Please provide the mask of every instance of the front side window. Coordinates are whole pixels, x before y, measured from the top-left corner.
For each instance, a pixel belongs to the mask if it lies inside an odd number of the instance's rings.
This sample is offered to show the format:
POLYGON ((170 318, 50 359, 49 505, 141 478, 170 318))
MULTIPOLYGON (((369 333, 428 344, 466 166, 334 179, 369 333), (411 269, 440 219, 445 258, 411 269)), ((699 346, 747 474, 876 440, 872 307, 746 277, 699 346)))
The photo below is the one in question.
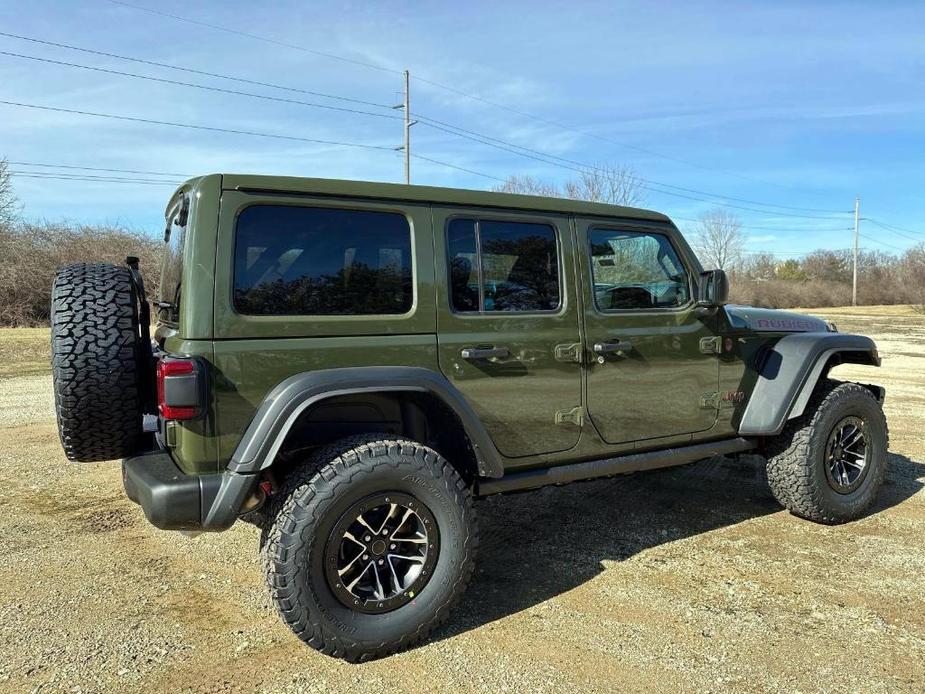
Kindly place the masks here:
POLYGON ((675 308, 690 302, 690 284, 688 274, 667 237, 661 234, 592 228, 589 233, 595 301, 600 310, 675 308))
POLYGON ((555 311, 560 305, 559 269, 556 233, 552 226, 539 223, 461 219, 454 219, 449 222, 447 230, 448 261, 451 305, 457 312, 520 312, 555 311))
POLYGON ((240 313, 254 315, 359 315, 408 313, 413 303, 411 232, 406 217, 398 213, 358 210, 272 205, 255 205, 245 209, 239 216, 236 227, 234 269, 234 307, 240 313))

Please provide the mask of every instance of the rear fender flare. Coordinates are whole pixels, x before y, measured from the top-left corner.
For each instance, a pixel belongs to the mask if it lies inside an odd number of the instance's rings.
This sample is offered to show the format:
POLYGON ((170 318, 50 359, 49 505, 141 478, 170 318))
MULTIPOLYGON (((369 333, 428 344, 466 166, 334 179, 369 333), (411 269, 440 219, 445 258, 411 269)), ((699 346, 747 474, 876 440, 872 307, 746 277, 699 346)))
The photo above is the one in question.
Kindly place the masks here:
MULTIPOLYGON (((738 433, 743 436, 776 435, 782 431, 787 421, 803 414, 810 397, 831 359, 836 356, 845 362, 880 366, 880 359, 875 343, 869 337, 849 334, 808 332, 785 335, 765 353, 757 366, 757 378, 738 427, 738 433)), ((877 394, 882 398, 882 390, 877 394)))
POLYGON ((322 401, 337 396, 367 393, 411 392, 426 393, 437 397, 458 417, 469 440, 476 458, 479 475, 485 477, 499 477, 503 475, 501 457, 477 415, 459 391, 441 374, 424 368, 395 366, 375 366, 368 367, 328 369, 295 374, 280 383, 264 398, 230 460, 228 470, 242 474, 259 472, 272 464, 289 431, 303 412, 322 401))

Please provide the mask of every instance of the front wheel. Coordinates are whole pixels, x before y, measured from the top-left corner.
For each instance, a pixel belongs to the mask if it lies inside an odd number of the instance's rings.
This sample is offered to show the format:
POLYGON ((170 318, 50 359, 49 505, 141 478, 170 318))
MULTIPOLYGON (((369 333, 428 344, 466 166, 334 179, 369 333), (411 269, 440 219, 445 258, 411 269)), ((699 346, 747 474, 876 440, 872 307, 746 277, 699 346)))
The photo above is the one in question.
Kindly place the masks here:
POLYGON ((830 524, 842 523, 859 518, 873 503, 885 474, 887 464, 888 430, 882 408, 869 389, 855 383, 825 381, 819 385, 802 416, 790 421, 780 436, 768 442, 768 478, 772 491, 779 502, 796 515, 815 521, 830 524))
POLYGON ((354 662, 383 656, 419 643, 443 620, 465 589, 472 572, 477 539, 471 493, 455 469, 434 450, 410 440, 380 435, 346 439, 319 452, 310 463, 292 473, 272 503, 263 549, 263 561, 268 585, 279 614, 298 637, 319 651, 354 662))

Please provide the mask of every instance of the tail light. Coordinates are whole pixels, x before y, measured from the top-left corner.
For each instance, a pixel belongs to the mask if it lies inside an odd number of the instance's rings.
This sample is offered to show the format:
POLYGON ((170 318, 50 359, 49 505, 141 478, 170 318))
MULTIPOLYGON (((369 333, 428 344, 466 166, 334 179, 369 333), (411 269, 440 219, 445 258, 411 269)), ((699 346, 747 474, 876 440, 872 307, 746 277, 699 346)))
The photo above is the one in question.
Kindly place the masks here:
POLYGON ((161 417, 168 420, 186 420, 196 418, 202 411, 203 397, 201 371, 195 359, 168 357, 163 357, 158 360, 156 367, 156 378, 158 410, 161 417))

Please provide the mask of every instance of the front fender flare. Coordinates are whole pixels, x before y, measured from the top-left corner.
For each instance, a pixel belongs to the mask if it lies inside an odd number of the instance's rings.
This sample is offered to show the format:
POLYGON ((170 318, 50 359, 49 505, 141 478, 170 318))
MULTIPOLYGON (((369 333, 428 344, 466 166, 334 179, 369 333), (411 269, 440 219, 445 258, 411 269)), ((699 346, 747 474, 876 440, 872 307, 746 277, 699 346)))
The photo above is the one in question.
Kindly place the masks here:
POLYGON ((831 358, 838 355, 842 361, 880 366, 880 359, 875 343, 869 337, 842 333, 807 332, 786 335, 776 342, 764 356, 757 368, 757 379, 738 427, 738 433, 743 436, 762 435, 778 435, 783 429, 787 420, 802 415, 810 397, 831 358))
POLYGON ((301 413, 319 402, 334 396, 368 393, 403 392, 425 393, 438 397, 459 419, 471 444, 477 462, 479 475, 486 477, 499 477, 503 475, 501 457, 477 415, 459 391, 441 374, 424 368, 396 366, 364 367, 328 369, 296 374, 281 382, 264 398, 230 460, 227 469, 239 473, 255 473, 270 466, 289 431, 301 413))

